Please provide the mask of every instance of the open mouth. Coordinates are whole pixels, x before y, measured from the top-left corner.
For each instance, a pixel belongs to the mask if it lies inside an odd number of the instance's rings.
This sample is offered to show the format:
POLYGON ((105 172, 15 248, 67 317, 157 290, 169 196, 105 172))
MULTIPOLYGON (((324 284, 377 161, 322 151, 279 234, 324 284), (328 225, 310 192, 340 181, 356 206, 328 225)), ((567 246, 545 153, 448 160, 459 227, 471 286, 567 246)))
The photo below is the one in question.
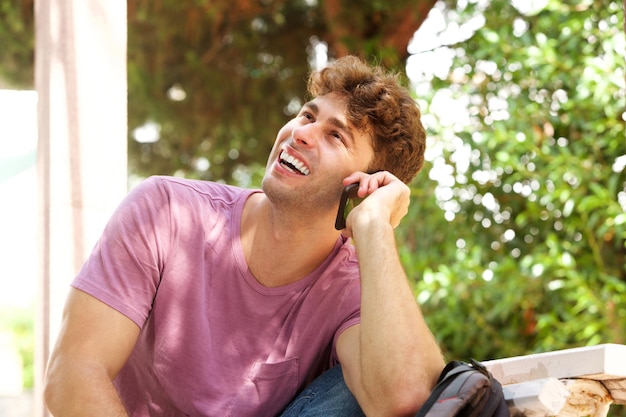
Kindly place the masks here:
POLYGON ((281 164, 290 171, 296 173, 306 176, 309 175, 310 171, 303 162, 295 158, 284 151, 282 151, 279 157, 279 160, 281 164))

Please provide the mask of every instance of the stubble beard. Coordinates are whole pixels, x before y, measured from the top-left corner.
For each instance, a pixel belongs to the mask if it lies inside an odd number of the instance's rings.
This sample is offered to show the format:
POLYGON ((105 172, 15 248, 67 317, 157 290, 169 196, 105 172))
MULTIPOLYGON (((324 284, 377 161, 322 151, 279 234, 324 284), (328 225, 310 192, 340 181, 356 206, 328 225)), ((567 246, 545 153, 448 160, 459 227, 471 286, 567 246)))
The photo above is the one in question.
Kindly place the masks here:
POLYGON ((282 212, 300 219, 303 221, 312 221, 316 218, 322 216, 330 210, 335 211, 337 208, 341 194, 342 186, 339 180, 335 185, 332 180, 316 186, 310 186, 298 188, 291 188, 284 186, 273 179, 265 177, 262 182, 262 189, 274 207, 278 208, 282 212))

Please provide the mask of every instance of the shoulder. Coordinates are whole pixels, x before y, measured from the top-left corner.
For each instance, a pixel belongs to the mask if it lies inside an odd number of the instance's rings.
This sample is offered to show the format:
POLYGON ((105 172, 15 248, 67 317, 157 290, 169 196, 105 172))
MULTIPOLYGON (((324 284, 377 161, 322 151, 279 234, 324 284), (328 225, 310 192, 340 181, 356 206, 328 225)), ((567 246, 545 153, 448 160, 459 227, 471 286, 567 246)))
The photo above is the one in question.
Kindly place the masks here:
POLYGON ((179 221, 186 218, 190 221, 203 218, 208 214, 207 210, 222 212, 225 208, 237 206, 237 201, 245 201, 246 197, 254 191, 241 188, 207 181, 195 180, 164 176, 151 176, 134 186, 115 211, 111 219, 111 224, 127 224, 123 227, 130 227, 127 223, 147 225, 168 225, 175 217, 179 221))
POLYGON ((168 176, 151 176, 144 180, 132 189, 129 194, 141 197, 145 197, 153 201, 166 200, 165 202, 170 203, 177 200, 182 200, 187 203, 194 201, 221 201, 227 203, 232 203, 238 200, 243 196, 246 196, 255 191, 235 186, 203 180, 197 180, 168 176))
POLYGON ((225 184, 210 181, 190 179, 168 176, 161 176, 155 175, 147 178, 140 183, 134 188, 143 192, 154 192, 160 190, 172 193, 183 193, 188 192, 200 194, 229 196, 237 196, 249 190, 243 188, 225 184))

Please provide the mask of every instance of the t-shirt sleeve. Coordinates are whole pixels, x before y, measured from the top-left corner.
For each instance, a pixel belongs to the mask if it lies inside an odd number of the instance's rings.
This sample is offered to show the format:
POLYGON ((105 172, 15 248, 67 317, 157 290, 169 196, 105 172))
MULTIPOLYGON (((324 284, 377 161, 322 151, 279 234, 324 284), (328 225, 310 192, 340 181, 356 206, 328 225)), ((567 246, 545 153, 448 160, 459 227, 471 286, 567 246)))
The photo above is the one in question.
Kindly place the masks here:
POLYGON ((169 248, 170 222, 169 196, 166 187, 158 177, 151 177, 134 188, 116 210, 106 225, 102 235, 71 285, 93 296, 120 312, 142 327, 148 316, 160 281, 162 266, 169 248))

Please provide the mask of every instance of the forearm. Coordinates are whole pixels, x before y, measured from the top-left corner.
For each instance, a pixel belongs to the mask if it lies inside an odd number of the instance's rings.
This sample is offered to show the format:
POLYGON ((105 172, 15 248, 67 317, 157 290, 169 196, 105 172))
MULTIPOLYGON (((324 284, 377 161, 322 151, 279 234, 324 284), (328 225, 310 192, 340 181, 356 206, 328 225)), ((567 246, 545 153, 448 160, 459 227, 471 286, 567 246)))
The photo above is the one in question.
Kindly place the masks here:
POLYGON ((361 292, 360 371, 361 383, 365 392, 372 397, 372 401, 383 401, 396 398, 401 402, 421 403, 430 392, 444 364, 440 350, 425 322, 398 257, 393 229, 389 223, 380 221, 375 218, 361 218, 362 223, 353 229, 354 239, 358 254, 361 273, 361 292), (402 391, 409 388, 409 392, 402 391))
POLYGON ((55 417, 93 416, 122 417, 129 417, 113 385, 104 368, 94 365, 82 363, 75 360, 57 358, 50 363, 45 384, 44 399, 51 414, 55 417))

